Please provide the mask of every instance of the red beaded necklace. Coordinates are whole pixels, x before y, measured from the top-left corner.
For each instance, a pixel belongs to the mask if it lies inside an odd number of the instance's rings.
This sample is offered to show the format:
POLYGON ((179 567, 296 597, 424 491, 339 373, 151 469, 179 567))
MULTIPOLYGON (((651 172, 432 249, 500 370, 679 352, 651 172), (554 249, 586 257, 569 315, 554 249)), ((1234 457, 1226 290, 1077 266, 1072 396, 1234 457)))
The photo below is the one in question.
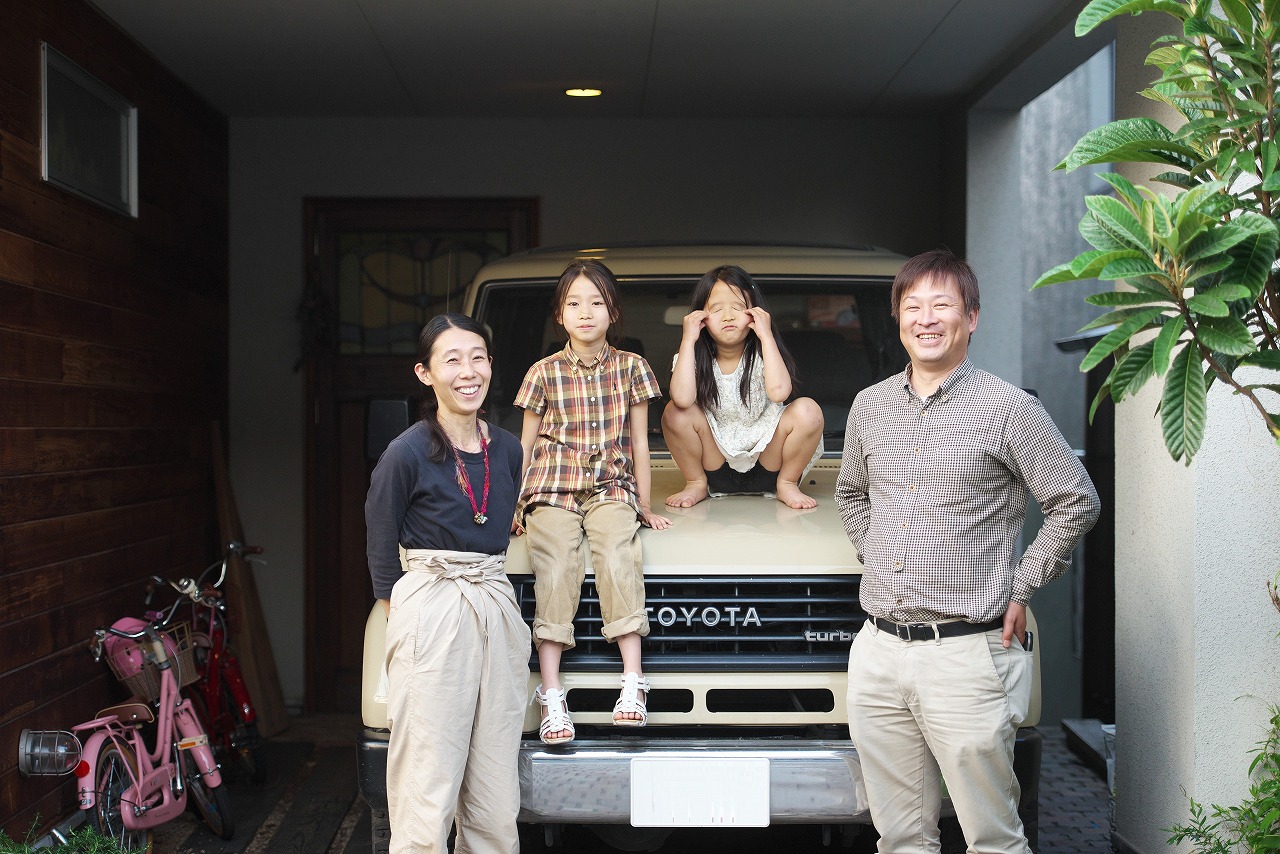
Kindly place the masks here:
POLYGON ((483 456, 484 468, 484 481, 481 504, 477 506, 473 489, 467 476, 464 464, 457 446, 450 442, 456 462, 457 477, 459 485, 468 498, 474 513, 473 520, 478 526, 487 523, 487 507, 490 489, 490 464, 486 441, 483 432, 477 422, 477 431, 483 456))

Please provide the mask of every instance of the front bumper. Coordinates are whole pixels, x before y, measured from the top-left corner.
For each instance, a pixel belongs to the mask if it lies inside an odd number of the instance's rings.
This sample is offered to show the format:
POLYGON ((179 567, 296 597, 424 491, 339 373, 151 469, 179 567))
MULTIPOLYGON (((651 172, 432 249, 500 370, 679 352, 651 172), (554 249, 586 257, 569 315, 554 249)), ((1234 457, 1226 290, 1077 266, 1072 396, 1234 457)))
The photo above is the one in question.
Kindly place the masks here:
MULTIPOLYGON (((770 822, 780 824, 832 824, 871 823, 857 750, 848 740, 707 739, 703 740, 662 739, 655 737, 616 739, 581 739, 563 748, 549 749, 535 738, 522 741, 518 763, 521 794, 520 821, 545 824, 628 824, 630 820, 630 760, 638 756, 709 758, 765 757, 770 762, 770 822)), ((1015 746, 1014 769, 1022 788, 1020 810, 1034 849, 1037 830, 1041 735, 1033 728, 1020 729, 1015 746)), ((386 812, 386 751, 389 731, 365 727, 359 740, 359 782, 362 795, 374 810, 386 812)), ((944 814, 950 814, 950 803, 944 803, 944 814)))
POLYGON ((594 824, 628 824, 631 819, 631 760, 639 756, 702 760, 722 758, 763 758, 769 760, 769 802, 771 823, 869 823, 870 816, 856 749, 846 740, 799 741, 745 740, 677 741, 641 738, 624 740, 579 740, 564 748, 548 749, 537 740, 524 740, 520 753, 521 821, 537 823, 594 824))

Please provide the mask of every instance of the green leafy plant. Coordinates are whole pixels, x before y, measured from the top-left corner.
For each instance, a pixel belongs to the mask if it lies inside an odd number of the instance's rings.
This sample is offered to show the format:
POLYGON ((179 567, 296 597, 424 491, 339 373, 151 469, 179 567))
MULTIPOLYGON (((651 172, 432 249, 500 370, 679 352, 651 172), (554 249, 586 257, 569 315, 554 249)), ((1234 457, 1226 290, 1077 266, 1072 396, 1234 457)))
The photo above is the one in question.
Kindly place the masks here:
POLYGON ((1191 843, 1194 851, 1204 854, 1230 854, 1242 850, 1255 854, 1263 852, 1280 852, 1280 707, 1271 706, 1270 732, 1259 744, 1249 770, 1252 781, 1249 794, 1241 804, 1227 807, 1212 805, 1207 807, 1190 798, 1190 821, 1167 829, 1170 844, 1191 843))
POLYGON ((1204 438, 1208 388, 1220 380, 1248 399, 1280 446, 1280 405, 1271 395, 1280 394, 1280 290, 1276 270, 1280 241, 1280 98, 1277 91, 1280 55, 1280 0, 1092 0, 1076 19, 1078 36, 1119 15, 1159 11, 1178 20, 1181 31, 1157 41, 1146 62, 1160 70, 1160 79, 1142 95, 1171 107, 1183 121, 1174 129, 1148 118, 1120 119, 1085 135, 1057 168, 1070 171, 1087 165, 1128 162, 1155 164, 1166 169, 1152 179, 1174 189, 1160 194, 1115 174, 1103 174, 1115 194, 1089 197, 1080 233, 1095 248, 1045 273, 1032 288, 1070 281, 1098 279, 1128 284, 1129 289, 1105 291, 1086 298, 1092 304, 1112 309, 1082 329, 1108 329, 1081 364, 1085 372, 1114 356, 1114 364, 1091 408, 1090 417, 1103 399, 1123 400, 1159 376, 1165 381, 1158 410, 1166 447, 1173 458, 1190 464, 1204 438))
MULTIPOLYGON (((124 848, 117 841, 101 835, 91 827, 85 826, 67 836, 65 844, 52 849, 39 849, 58 852, 58 854, 143 854, 142 850, 124 848)), ((35 830, 34 826, 28 834, 27 841, 21 842, 14 842, 4 831, 0 831, 0 854, 30 854, 35 850, 30 842, 35 830)))

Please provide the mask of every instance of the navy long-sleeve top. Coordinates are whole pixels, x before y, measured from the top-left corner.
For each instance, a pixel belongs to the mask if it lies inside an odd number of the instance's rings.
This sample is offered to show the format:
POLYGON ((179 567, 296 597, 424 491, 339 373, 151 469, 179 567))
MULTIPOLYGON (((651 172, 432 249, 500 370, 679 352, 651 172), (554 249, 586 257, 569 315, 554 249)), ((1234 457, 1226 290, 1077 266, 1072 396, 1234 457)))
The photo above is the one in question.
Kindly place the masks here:
MULTIPOLYGON (((522 448, 515 435, 489 424, 490 488, 485 525, 476 525, 472 506, 458 481, 455 458, 451 452, 438 464, 430 459, 432 441, 426 423, 420 420, 389 444, 374 469, 366 501, 367 557, 376 598, 389 600, 393 586, 402 576, 398 545, 411 549, 438 549, 497 554, 507 550, 520 480, 522 448)), ((460 453, 478 507, 482 501, 484 481, 483 453, 460 453)))

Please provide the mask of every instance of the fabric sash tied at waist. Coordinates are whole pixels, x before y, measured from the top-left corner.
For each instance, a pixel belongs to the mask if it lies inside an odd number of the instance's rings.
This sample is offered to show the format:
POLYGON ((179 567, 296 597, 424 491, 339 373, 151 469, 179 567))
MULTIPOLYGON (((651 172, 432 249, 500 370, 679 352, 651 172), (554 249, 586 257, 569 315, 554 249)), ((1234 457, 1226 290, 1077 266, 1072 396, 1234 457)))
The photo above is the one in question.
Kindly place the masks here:
POLYGON ((430 573, 440 579, 458 579, 480 584, 492 579, 504 578, 505 553, 493 554, 431 549, 406 549, 404 553, 407 571, 430 573))

